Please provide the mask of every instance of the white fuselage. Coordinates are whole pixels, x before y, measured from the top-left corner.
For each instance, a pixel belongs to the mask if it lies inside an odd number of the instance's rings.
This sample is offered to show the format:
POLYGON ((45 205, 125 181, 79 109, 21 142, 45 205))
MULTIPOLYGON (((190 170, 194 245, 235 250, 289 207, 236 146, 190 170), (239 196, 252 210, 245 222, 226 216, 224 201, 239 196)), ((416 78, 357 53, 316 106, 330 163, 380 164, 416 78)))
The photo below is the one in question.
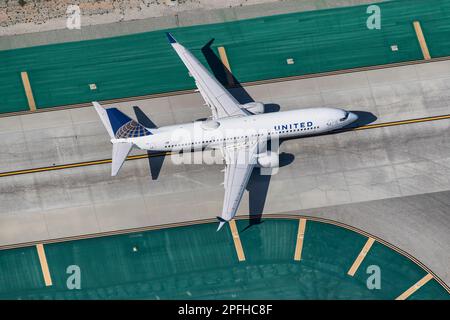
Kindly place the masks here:
POLYGON ((285 138, 314 135, 339 129, 357 120, 357 115, 340 109, 330 108, 309 108, 289 111, 226 118, 216 120, 198 121, 191 123, 167 126, 156 129, 149 129, 153 135, 135 138, 117 139, 135 144, 138 148, 155 151, 173 151, 197 149, 208 147, 216 147, 227 144, 240 144, 251 138, 270 139, 274 137, 285 138))

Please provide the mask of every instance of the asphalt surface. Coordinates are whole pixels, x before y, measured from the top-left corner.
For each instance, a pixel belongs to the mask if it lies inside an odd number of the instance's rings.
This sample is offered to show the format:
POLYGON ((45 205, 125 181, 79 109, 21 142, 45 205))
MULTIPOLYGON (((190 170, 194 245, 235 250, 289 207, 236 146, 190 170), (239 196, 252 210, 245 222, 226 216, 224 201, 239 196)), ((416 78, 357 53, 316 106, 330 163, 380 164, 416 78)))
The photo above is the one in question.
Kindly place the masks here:
MULTIPOLYGON (((416 257, 446 282, 450 284, 450 197, 450 120, 434 121, 285 141, 281 146, 281 170, 272 177, 253 175, 240 207, 239 215, 267 213, 294 213, 324 217, 354 226, 380 237, 416 257)), ((147 159, 127 161, 118 177, 111 178, 109 164, 0 178, 0 245, 26 242, 136 227, 210 218, 220 213, 223 197, 221 165, 174 165, 167 156, 157 179, 152 180, 147 159)), ((362 124, 383 122, 448 114, 450 109, 450 62, 444 61, 409 66, 261 85, 245 88, 254 99, 269 104, 269 109, 287 110, 297 108, 331 106, 359 112, 362 124)), ((0 172, 110 158, 111 148, 107 135, 92 107, 0 118, 0 172)), ((209 113, 198 93, 119 104, 120 108, 134 116, 133 106, 138 106, 154 122, 160 126, 208 117, 209 113)))

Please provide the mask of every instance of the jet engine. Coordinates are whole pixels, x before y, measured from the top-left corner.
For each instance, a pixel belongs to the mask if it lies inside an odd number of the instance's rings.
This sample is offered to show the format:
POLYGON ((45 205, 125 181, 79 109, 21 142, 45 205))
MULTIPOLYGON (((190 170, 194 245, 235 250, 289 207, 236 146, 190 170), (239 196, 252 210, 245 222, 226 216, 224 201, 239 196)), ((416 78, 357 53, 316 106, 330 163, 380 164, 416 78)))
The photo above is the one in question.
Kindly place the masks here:
POLYGON ((257 162, 258 166, 264 168, 278 168, 279 166, 279 155, 274 152, 268 151, 266 152, 258 155, 257 162))
POLYGON ((253 114, 260 114, 264 113, 264 104, 260 102, 250 102, 243 105, 242 106, 242 107, 253 114))

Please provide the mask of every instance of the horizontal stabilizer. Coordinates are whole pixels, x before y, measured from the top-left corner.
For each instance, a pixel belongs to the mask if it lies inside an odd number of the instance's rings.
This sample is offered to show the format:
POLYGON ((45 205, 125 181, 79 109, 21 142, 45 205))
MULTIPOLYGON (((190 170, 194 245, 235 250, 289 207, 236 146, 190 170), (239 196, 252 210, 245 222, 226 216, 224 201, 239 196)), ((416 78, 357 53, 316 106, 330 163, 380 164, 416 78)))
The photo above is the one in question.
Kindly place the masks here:
POLYGON ((112 169, 111 174, 112 176, 116 176, 126 159, 131 150, 133 145, 132 143, 120 142, 115 142, 117 143, 113 143, 112 160, 112 169))

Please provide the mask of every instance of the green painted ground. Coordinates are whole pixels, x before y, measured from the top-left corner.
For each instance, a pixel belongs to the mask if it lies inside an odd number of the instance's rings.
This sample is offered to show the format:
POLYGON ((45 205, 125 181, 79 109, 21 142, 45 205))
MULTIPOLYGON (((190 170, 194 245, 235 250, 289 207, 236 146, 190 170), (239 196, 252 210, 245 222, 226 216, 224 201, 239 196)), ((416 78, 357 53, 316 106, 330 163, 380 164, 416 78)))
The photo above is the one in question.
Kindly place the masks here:
MULTIPOLYGON (((238 221, 241 239, 247 260, 239 264, 229 228, 216 232, 216 224, 207 224, 52 244, 44 246, 54 286, 45 288, 35 247, 0 251, 0 299, 227 299, 393 299, 425 275, 424 271, 412 262, 388 248, 377 243, 372 248, 355 276, 351 277, 346 274, 367 239, 354 232, 330 224, 308 221, 305 235, 302 262, 293 261, 298 224, 298 220, 268 219, 257 225, 249 227, 247 219, 238 221), (369 290, 366 285, 368 265, 379 265, 381 272, 381 290, 369 290), (69 290, 65 284, 69 276, 66 271, 70 265, 79 265, 81 272, 81 290, 69 290)), ((411 299, 450 299, 450 295, 433 279, 414 294, 411 299)))
MULTIPOLYGON (((205 63, 200 48, 214 37, 212 48, 216 52, 217 46, 225 46, 233 72, 241 82, 329 71, 421 59, 422 55, 412 25, 413 20, 420 20, 426 37, 432 57, 450 56, 450 0, 399 0, 381 4, 381 30, 369 30, 366 26, 367 6, 360 6, 289 14, 216 24, 179 28, 171 31, 205 63), (394 44, 399 45, 399 51, 393 53, 389 47, 394 44), (286 58, 294 58, 295 64, 289 66, 286 62, 286 58)), ((0 51, 0 112, 10 112, 28 109, 20 77, 20 71, 28 71, 38 108, 172 91, 193 88, 193 81, 188 76, 184 67, 167 42, 163 30, 112 38, 35 47, 5 51, 0 51), (89 89, 89 83, 95 83, 98 88, 95 92, 89 89)))

